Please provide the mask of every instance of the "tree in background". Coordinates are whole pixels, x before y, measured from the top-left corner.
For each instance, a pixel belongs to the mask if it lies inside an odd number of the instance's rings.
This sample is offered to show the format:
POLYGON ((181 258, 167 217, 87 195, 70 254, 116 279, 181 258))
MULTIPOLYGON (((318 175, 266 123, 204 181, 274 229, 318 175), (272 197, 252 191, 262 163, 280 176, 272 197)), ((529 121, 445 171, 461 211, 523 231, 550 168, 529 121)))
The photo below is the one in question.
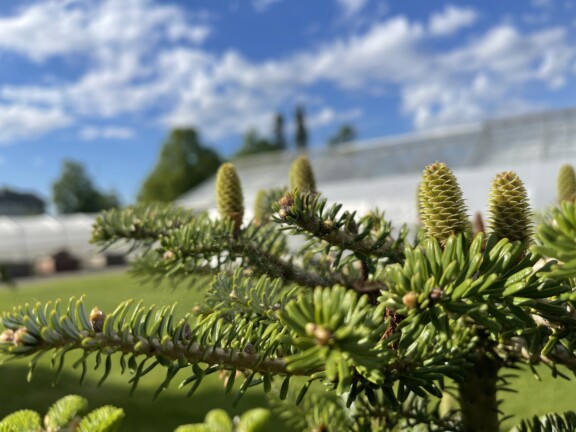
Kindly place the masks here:
POLYGON ((306 126, 305 121, 305 112, 303 106, 298 106, 295 111, 295 128, 296 126, 295 135, 295 143, 297 149, 303 149, 307 148, 308 144, 308 135, 306 126))
POLYGON ((238 157, 278 150, 279 149, 276 144, 271 142, 267 139, 263 137, 261 137, 255 129, 251 129, 245 133, 242 146, 236 154, 235 156, 238 157))
POLYGON ((284 131, 284 119, 282 113, 276 113, 274 120, 274 124, 273 133, 274 134, 273 143, 276 148, 282 150, 286 150, 286 141, 284 131))
POLYGON ((356 129, 352 126, 348 124, 343 124, 340 128, 334 135, 329 138, 328 143, 329 146, 338 146, 338 145, 354 141, 357 137, 357 133, 356 129))
POLYGON ((202 145, 198 133, 193 129, 174 129, 163 145, 159 159, 153 171, 143 183, 137 199, 142 202, 152 202, 157 201, 164 202, 173 201, 215 173, 221 162, 219 155, 213 150, 202 145))
POLYGON ((54 183, 52 187, 53 193, 53 201, 58 212, 63 214, 72 213, 92 213, 119 207, 120 203, 118 198, 114 192, 103 193, 96 189, 92 181, 87 174, 84 165, 78 162, 70 160, 66 160, 63 164, 62 172, 60 176, 54 183))

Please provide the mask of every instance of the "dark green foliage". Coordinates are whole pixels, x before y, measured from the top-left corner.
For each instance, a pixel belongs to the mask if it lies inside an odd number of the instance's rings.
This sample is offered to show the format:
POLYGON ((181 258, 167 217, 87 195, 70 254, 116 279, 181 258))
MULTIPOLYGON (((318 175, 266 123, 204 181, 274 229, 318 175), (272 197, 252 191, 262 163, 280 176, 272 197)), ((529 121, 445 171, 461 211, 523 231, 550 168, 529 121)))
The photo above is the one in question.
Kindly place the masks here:
POLYGON ((531 213, 528 202, 527 192, 518 176, 514 172, 508 171, 499 174, 495 177, 492 183, 490 195, 489 210, 489 227, 491 232, 499 238, 506 238, 512 241, 520 241, 526 245, 531 241, 532 230, 531 213))
POLYGON ((560 169, 558 173, 557 180, 557 199, 560 204, 563 201, 569 200, 573 201, 576 197, 576 175, 573 167, 569 164, 564 164, 560 169))
POLYGON ((511 430, 510 432, 573 432, 576 428, 576 413, 570 411, 561 415, 553 413, 540 417, 535 416, 532 420, 528 421, 524 420, 521 424, 511 430))
POLYGON ((295 145, 297 149, 306 149, 308 146, 308 133, 306 125, 304 106, 298 106, 295 111, 294 117, 295 125, 295 133, 294 137, 295 145))
POLYGON ((74 161, 68 160, 63 163, 62 173, 52 186, 54 204, 59 213, 92 213, 117 207, 119 206, 119 201, 114 193, 103 193, 97 190, 88 176, 83 165, 74 161))
POLYGON ((280 148, 274 143, 265 138, 261 137, 256 130, 249 130, 244 136, 242 147, 238 150, 235 156, 240 157, 267 152, 280 150, 280 148))
POLYGON ((328 145, 333 147, 354 141, 357 139, 357 133, 355 128, 350 125, 346 124, 341 126, 339 130, 332 136, 328 140, 328 145))
POLYGON ((143 184, 138 195, 138 200, 145 203, 158 202, 171 202, 190 190, 215 173, 221 162, 220 158, 215 151, 203 145, 197 132, 193 129, 174 129, 164 143, 155 167, 143 184))
POLYGON ((284 118, 282 114, 276 113, 274 118, 273 137, 273 144, 277 149, 281 150, 285 150, 287 146, 286 141, 284 130, 284 118))

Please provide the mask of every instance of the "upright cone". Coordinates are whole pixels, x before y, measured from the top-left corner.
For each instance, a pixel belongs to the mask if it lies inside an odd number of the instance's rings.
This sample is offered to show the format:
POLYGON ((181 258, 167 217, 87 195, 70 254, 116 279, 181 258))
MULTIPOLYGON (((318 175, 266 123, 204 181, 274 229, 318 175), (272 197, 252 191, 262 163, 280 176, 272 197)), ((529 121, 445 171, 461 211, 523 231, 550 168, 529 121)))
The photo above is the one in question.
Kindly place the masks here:
POLYGON ((558 173, 557 180, 557 198, 560 203, 567 200, 574 201, 576 197, 576 176, 573 167, 569 164, 564 164, 560 169, 558 173))
POLYGON ((420 218, 428 237, 436 238, 442 245, 452 234, 467 233, 471 230, 461 189, 453 173, 444 163, 437 162, 425 167, 419 189, 420 218))
POLYGON ((224 163, 217 172, 216 183, 217 207, 221 218, 229 218, 234 221, 236 230, 240 228, 244 214, 243 195, 240 180, 233 164, 229 163, 224 163))
POLYGON ((292 191, 297 190, 301 193, 316 193, 316 184, 315 179, 309 159, 305 156, 299 156, 291 165, 289 176, 290 184, 290 188, 292 191))
POLYGON ((499 238, 506 238, 512 241, 520 241, 526 244, 530 243, 532 232, 531 213, 526 190, 522 182, 516 173, 511 171, 508 171, 497 174, 492 183, 489 202, 489 230, 499 238))

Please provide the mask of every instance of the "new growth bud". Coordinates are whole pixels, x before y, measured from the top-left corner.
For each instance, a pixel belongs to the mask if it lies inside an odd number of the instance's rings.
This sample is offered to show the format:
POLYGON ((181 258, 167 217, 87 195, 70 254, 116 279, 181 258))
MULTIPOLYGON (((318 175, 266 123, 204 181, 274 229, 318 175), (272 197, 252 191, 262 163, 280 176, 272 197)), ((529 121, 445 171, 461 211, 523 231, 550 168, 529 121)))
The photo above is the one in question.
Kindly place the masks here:
POLYGON ((239 230, 242 223, 244 213, 243 196, 240 180, 233 164, 229 163, 224 163, 219 169, 217 173, 216 182, 217 207, 219 213, 222 218, 228 218, 234 221, 235 226, 235 230, 239 230))
POLYGON ((96 307, 94 307, 91 312, 89 317, 92 328, 96 333, 98 333, 102 332, 104 324, 106 317, 105 313, 96 307))
POLYGON ((0 343, 14 342, 14 334, 13 330, 9 329, 6 330, 0 334, 0 343))
POLYGON ((332 337, 332 333, 324 326, 315 324, 310 322, 305 325, 305 331, 307 335, 314 338, 317 344, 322 345, 327 345, 332 337))
POLYGON ((417 307, 418 303, 418 294, 412 291, 407 293, 402 297, 402 301, 405 306, 410 309, 417 307))

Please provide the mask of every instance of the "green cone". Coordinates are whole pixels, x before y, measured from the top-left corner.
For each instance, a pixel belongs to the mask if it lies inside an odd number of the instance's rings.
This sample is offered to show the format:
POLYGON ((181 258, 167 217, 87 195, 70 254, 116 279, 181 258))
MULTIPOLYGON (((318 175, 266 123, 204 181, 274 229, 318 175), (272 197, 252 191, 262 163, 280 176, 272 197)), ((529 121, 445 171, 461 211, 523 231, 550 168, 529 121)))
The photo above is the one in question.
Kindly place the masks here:
POLYGON ((305 156, 300 156, 291 164, 289 178, 291 191, 297 190, 301 193, 316 193, 316 184, 315 179, 309 159, 305 156))
POLYGON ((234 165, 230 163, 224 163, 217 172, 216 183, 217 207, 221 218, 229 218, 233 220, 237 229, 239 228, 242 222, 244 212, 242 188, 234 165))
POLYGON ((531 213, 526 190, 522 182, 516 173, 511 171, 508 171, 497 174, 492 183, 489 202, 489 230, 499 238, 506 238, 512 241, 520 241, 527 244, 530 242, 532 233, 531 213))
POLYGON ((453 173, 444 163, 437 162, 425 167, 419 189, 420 218, 426 232, 427 237, 434 237, 442 244, 453 234, 470 232, 470 224, 466 210, 461 189, 453 173))
POLYGON ((557 196, 558 202, 569 200, 573 202, 576 197, 576 176, 573 167, 569 164, 564 164, 560 169, 558 173, 557 180, 557 196))

